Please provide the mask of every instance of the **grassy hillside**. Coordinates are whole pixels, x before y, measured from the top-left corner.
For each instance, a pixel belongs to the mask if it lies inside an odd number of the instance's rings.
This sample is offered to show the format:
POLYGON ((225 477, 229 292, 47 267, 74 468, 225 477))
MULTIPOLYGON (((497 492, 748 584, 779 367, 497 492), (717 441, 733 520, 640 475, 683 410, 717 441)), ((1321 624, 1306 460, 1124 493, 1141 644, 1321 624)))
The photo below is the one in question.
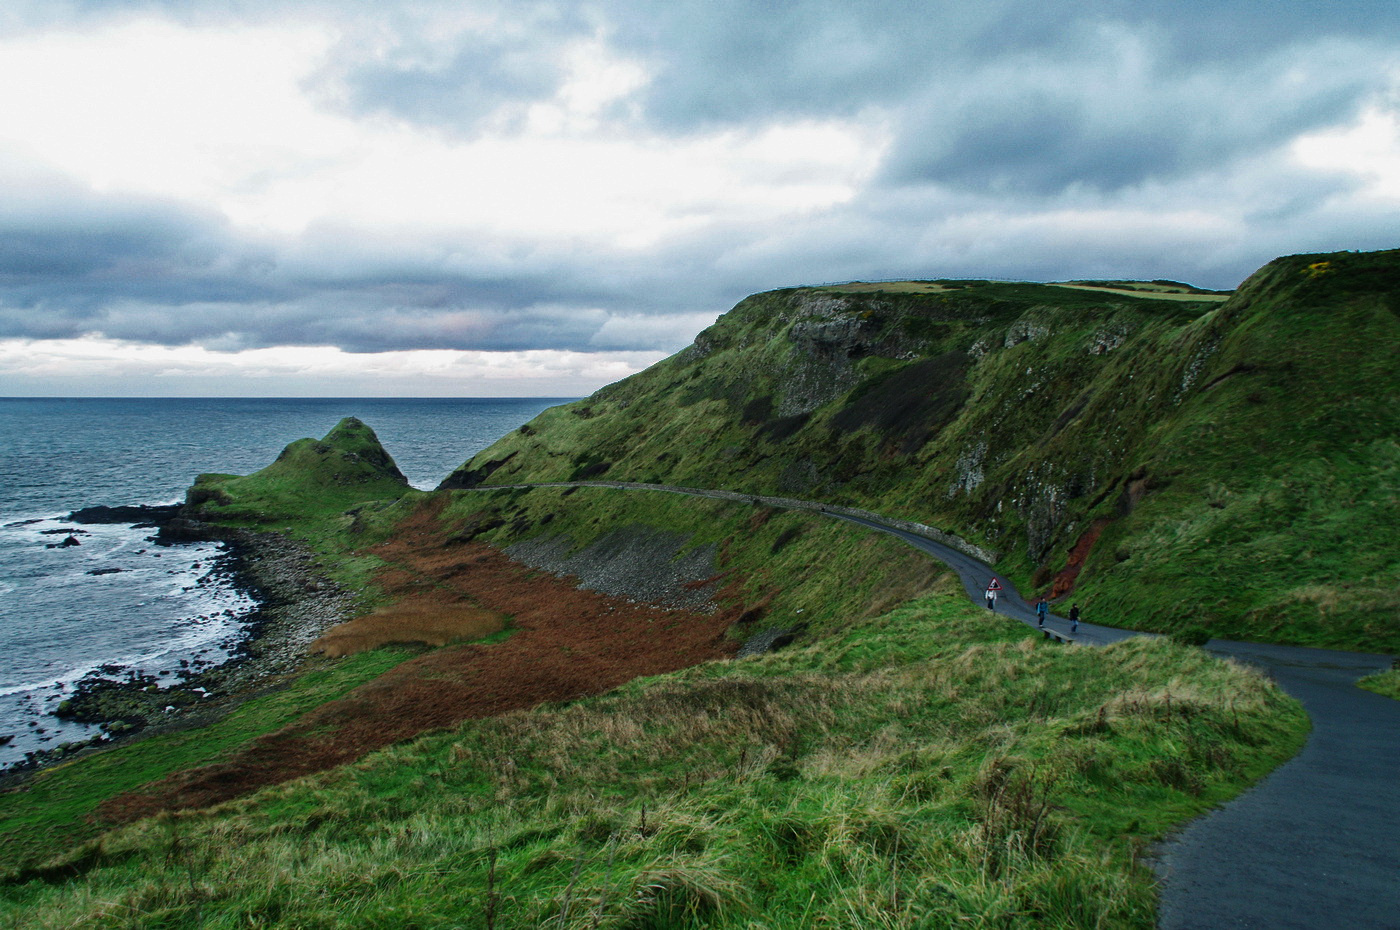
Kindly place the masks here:
MULTIPOLYGON (((684 547, 715 547, 719 601, 733 605, 739 631, 776 618, 805 621, 822 634, 807 648, 639 679, 610 693, 447 725, 440 703, 456 682, 452 654, 500 647, 457 643, 431 651, 388 647, 313 663, 291 686, 252 701, 213 726, 150 738, 46 771, 0 801, 0 925, 35 927, 647 927, 850 925, 1153 926, 1154 888, 1139 852, 1168 827, 1239 791, 1298 748, 1307 726, 1297 706, 1258 675, 1162 640, 1098 650, 1059 647, 964 602, 952 577, 895 540, 830 520, 727 502, 596 489, 442 493, 370 500, 380 479, 344 481, 346 456, 328 439, 250 478, 201 478, 190 513, 232 515, 239 525, 289 525, 350 579, 368 580, 366 603, 407 605, 455 586, 472 545, 562 534, 581 545, 632 526, 677 528, 684 547), (110 818, 114 799, 157 797, 165 784, 260 780, 271 747, 303 757, 347 728, 378 729, 377 707, 411 689, 431 731, 334 768, 269 786, 216 807, 186 805, 121 826, 110 818), (212 505, 201 494, 213 484, 228 496, 212 505), (360 489, 348 511, 338 511, 348 487, 360 489)), ((557 601, 565 625, 572 603, 557 601)))
POLYGON ((1138 856, 1146 839, 1233 792, 1296 749, 1305 727, 1298 710, 1261 677, 1165 641, 1135 641, 1099 651, 1046 645, 1024 629, 945 595, 912 603, 811 648, 640 680, 607 695, 461 725, 217 809, 143 820, 59 855, 44 869, 15 875, 0 890, 0 922, 29 927, 734 927, 859 926, 1152 927, 1154 886, 1138 856))
POLYGON ((1126 282, 1079 282, 1076 287, 967 281, 784 290, 748 297, 678 355, 575 404, 550 410, 471 460, 444 482, 445 489, 537 481, 614 479, 773 493, 868 508, 940 527, 1002 553, 998 566, 1030 591, 1074 595, 1100 621, 1166 632, 1200 624, 1221 637, 1400 651, 1400 378, 1394 362, 1400 343, 1400 252, 1291 256, 1269 263, 1226 300, 1179 286, 1135 289, 1126 282))

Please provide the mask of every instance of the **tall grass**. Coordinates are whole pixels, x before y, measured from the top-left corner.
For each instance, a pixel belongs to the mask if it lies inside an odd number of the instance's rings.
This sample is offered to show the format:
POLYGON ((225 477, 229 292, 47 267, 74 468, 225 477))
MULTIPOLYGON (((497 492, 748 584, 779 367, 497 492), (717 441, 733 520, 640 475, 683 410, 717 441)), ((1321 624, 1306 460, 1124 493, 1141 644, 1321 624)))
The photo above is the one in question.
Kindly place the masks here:
POLYGON ((1151 927, 1155 918, 1152 881, 1138 859, 1142 845, 1170 825, 1228 796, 1296 749, 1306 724, 1296 706, 1257 674, 1165 641, 1133 641, 1102 650, 1049 646, 950 598, 935 597, 848 630, 827 645, 637 681, 605 696, 471 723, 209 812, 157 818, 117 831, 53 864, 69 869, 7 886, 0 918, 33 927, 851 927, 1151 927))
POLYGON ((1392 669, 1364 677, 1357 682, 1358 686, 1385 696, 1400 700, 1400 669, 1392 669))

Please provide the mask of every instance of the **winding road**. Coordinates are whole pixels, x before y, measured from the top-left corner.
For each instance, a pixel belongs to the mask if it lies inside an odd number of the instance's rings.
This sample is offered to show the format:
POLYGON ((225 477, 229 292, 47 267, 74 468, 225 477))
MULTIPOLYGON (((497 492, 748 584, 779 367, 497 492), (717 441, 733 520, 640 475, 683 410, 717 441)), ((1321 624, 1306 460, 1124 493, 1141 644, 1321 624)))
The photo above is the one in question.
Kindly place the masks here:
MULTIPOLYGON (((1304 706, 1314 725, 1304 749, 1246 793, 1195 821, 1160 846, 1155 866, 1160 883, 1160 926, 1164 930, 1244 930, 1400 930, 1400 702, 1355 687, 1357 678, 1392 666, 1391 656, 1211 639, 1205 648, 1216 655, 1259 666, 1304 706)), ((590 487, 656 491, 737 501, 822 514, 893 535, 949 566, 959 576, 970 598, 980 605, 991 577, 998 577, 1003 587, 997 612, 1035 627, 1035 613, 1010 582, 972 554, 978 548, 937 530, 871 513, 813 502, 714 490, 620 482, 564 482, 513 487, 590 487)), ((1046 623, 1061 639, 1101 646, 1143 633, 1083 622, 1072 637, 1066 619, 1053 615, 1046 623)), ((498 490, 506 486, 484 486, 475 490, 498 490)))

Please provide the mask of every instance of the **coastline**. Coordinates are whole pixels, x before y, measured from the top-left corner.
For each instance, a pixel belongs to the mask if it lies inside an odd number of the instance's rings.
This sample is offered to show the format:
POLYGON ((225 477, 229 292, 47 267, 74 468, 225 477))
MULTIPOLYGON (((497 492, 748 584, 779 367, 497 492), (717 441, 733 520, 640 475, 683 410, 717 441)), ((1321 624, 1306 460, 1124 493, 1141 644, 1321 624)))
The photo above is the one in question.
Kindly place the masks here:
POLYGON ((243 635, 228 660, 183 676, 174 685, 135 675, 121 680, 97 680, 76 690, 65 706, 65 717, 102 726, 101 736, 44 750, 0 773, 0 790, 22 790, 24 782, 53 765, 134 742, 147 736, 203 726, 229 714, 248 699, 282 688, 309 658, 305 647, 329 628, 347 619, 357 608, 357 595, 328 578, 309 547, 280 533, 223 527, 184 518, 176 508, 85 508, 69 516, 91 516, 90 522, 117 522, 156 528, 160 545, 219 541, 227 546, 220 574, 258 605, 246 618, 243 635))

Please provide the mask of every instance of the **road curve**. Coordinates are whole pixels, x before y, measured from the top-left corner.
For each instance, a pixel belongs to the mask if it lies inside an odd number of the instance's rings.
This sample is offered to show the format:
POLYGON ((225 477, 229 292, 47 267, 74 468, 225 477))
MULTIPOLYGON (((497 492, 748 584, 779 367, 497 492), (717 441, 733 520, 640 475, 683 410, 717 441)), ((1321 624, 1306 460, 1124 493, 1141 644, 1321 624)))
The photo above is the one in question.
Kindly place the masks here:
MULTIPOLYGON (((1159 928, 1170 930, 1400 930, 1400 702, 1356 688, 1356 679, 1391 666, 1391 656, 1211 639, 1205 648, 1216 655, 1259 666, 1305 707, 1314 727, 1302 751, 1245 794, 1189 824, 1160 847, 1155 866, 1160 884, 1159 928)), ((919 525, 813 502, 662 485, 615 482, 565 482, 511 487, 593 487, 656 491, 735 500, 818 513, 891 534, 954 569, 971 599, 980 606, 988 581, 997 576, 1003 587, 996 611, 1035 627, 1035 613, 1008 580, 968 552, 975 547, 954 545, 908 527, 919 525)), ((1083 622, 1071 638, 1067 619, 1052 615, 1046 625, 1063 638, 1089 645, 1104 645, 1143 633, 1083 622)), ((473 490, 503 490, 506 486, 484 486, 473 490)))

